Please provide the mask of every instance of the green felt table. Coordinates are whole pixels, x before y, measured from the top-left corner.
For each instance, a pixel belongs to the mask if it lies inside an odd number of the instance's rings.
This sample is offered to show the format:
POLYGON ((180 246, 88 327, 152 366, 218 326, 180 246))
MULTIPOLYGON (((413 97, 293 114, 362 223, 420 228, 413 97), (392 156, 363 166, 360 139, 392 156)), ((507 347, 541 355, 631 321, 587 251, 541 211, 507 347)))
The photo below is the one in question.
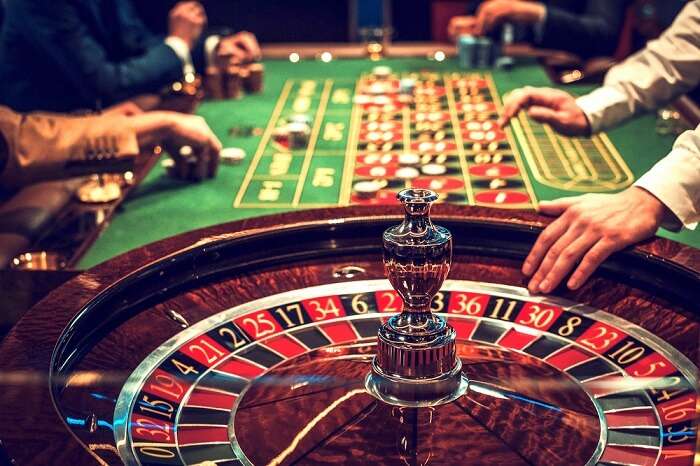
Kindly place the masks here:
MULTIPOLYGON (((241 147, 249 154, 241 165, 222 165, 216 178, 200 183, 192 184, 171 179, 158 164, 112 219, 110 224, 79 263, 80 268, 87 268, 139 246, 189 230, 239 219, 285 211, 343 204, 343 173, 352 117, 353 102, 335 98, 336 91, 353 93, 357 79, 378 64, 387 64, 396 74, 427 70, 442 74, 461 71, 454 60, 439 62, 415 58, 397 58, 378 63, 359 59, 334 60, 329 63, 308 60, 294 63, 284 60, 267 60, 264 92, 237 100, 204 101, 197 111, 206 119, 225 146, 241 147), (320 103, 325 105, 325 121, 317 127, 319 134, 329 122, 344 130, 339 140, 324 140, 319 136, 315 151, 296 153, 287 175, 279 175, 283 202, 261 202, 252 195, 259 192, 259 173, 272 159, 273 148, 268 143, 264 151, 257 153, 262 138, 270 139, 270 119, 291 112, 291 99, 284 106, 280 94, 296 91, 288 83, 314 79, 319 86, 312 100, 312 108, 316 109, 320 103), (263 130, 253 135, 230 135, 230 128, 252 126, 263 130), (331 187, 316 177, 320 169, 330 170, 335 176, 331 187), (305 180, 300 184, 290 173, 307 173, 305 180)), ((670 150, 674 137, 655 133, 655 116, 646 114, 607 133, 608 137, 625 162, 634 178, 638 178, 670 150)), ((530 62, 517 64, 512 70, 490 70, 499 97, 522 85, 551 86, 551 82, 540 65, 530 62)), ((545 200, 578 193, 538 181, 530 163, 523 162, 536 199, 545 200)), ((700 233, 688 231, 673 233, 661 230, 658 234, 700 248, 700 233)), ((525 136, 514 128, 512 140, 517 140, 519 152, 528 152, 523 143, 525 136)), ((591 88, 583 86, 568 86, 569 91, 582 94, 591 88)))

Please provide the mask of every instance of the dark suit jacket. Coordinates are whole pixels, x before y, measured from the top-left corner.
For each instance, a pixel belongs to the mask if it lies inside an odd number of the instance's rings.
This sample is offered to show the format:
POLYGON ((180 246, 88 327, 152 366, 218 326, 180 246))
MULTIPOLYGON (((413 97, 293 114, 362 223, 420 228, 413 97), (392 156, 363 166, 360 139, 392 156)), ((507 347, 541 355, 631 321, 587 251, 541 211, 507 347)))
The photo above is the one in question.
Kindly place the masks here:
POLYGON ((0 37, 0 103, 22 112, 41 110, 64 112, 108 106, 139 94, 156 92, 166 85, 182 77, 182 64, 172 49, 164 44, 163 39, 149 32, 134 11, 130 0, 7 0, 4 22, 0 37))
MULTIPOLYGON (((525 35, 526 39, 534 42, 537 47, 569 51, 585 58, 600 56, 609 56, 613 54, 617 46, 619 34, 621 30, 629 0, 542 0, 547 7, 547 16, 543 25, 541 37, 537 41, 533 31, 529 30, 525 35)), ((481 2, 477 1, 470 4, 469 13, 473 13, 481 2)))

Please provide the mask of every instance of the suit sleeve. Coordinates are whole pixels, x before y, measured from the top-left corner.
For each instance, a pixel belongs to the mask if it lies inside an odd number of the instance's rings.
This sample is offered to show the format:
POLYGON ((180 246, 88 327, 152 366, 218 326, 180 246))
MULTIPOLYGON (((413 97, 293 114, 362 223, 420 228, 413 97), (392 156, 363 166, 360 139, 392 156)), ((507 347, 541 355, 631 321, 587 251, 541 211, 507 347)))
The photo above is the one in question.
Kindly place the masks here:
POLYGON ((38 113, 23 115, 18 114, 6 107, 0 107, 0 185, 4 188, 16 188, 39 181, 62 178, 66 178, 100 172, 124 171, 131 168, 135 157, 139 152, 137 137, 135 132, 126 121, 128 117, 113 115, 82 117, 72 117, 54 114, 38 113))
POLYGON ((538 45, 545 48, 562 49, 562 44, 566 44, 566 50, 586 58, 597 56, 611 55, 615 50, 625 13, 626 0, 587 0, 586 10, 579 14, 554 6, 547 6, 546 18, 542 27, 538 45))
POLYGON ((151 48, 156 47, 162 43, 164 38, 152 33, 143 22, 133 6, 131 0, 123 0, 117 3, 118 7, 116 11, 117 18, 121 29, 120 41, 123 48, 135 54, 151 48))
POLYGON ((125 99, 138 94, 155 92, 164 86, 182 77, 182 63, 172 49, 162 42, 145 49, 141 55, 119 62, 110 61, 105 50, 91 35, 86 25, 81 21, 78 13, 68 1, 50 2, 46 0, 29 1, 20 3, 28 10, 26 17, 32 19, 32 27, 25 30, 26 40, 49 55, 82 93, 85 99, 91 101, 103 100, 109 103, 125 99))

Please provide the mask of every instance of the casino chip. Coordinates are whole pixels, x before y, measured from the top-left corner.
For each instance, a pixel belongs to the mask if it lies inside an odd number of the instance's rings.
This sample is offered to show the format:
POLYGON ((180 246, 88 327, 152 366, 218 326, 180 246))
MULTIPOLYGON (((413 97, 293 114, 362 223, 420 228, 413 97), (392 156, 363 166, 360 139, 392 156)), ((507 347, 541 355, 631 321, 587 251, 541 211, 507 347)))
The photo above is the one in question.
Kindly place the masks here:
POLYGON ((414 91, 416 86, 416 82, 414 79, 410 78, 402 78, 399 85, 399 89, 402 94, 413 94, 414 91))
POLYGON ((367 95, 363 94, 359 94, 354 96, 353 101, 355 104, 360 105, 365 105, 370 103, 371 101, 371 97, 367 95))
POLYGON ((375 68, 374 66, 372 73, 376 78, 380 79, 384 79, 388 78, 391 74, 392 70, 390 67, 386 66, 376 66, 375 68))
POLYGON ((433 164, 422 165, 421 169, 422 173, 429 176, 438 176, 446 174, 447 168, 445 165, 433 164))
POLYGON ((418 177, 420 173, 416 168, 412 167, 400 167, 396 172, 395 176, 400 179, 407 180, 414 179, 418 177))
POLYGON ((387 172, 386 168, 382 166, 376 166, 371 168, 369 172, 370 176, 380 178, 378 177, 382 177, 386 176, 387 172))
POLYGON ((361 198, 372 198, 381 189, 381 185, 375 181, 361 181, 356 183, 353 187, 353 191, 361 198))
POLYGON ((221 150, 220 155, 220 159, 222 163, 229 165, 234 165, 239 163, 246 157, 246 153, 242 148, 229 147, 221 150))
POLYGON ((180 156, 187 159, 188 158, 192 157, 194 153, 194 151, 192 147, 188 145, 185 145, 180 148, 179 153, 180 156))
POLYGON ((435 145, 431 142, 425 141, 427 142, 421 142, 418 146, 418 150, 421 152, 426 152, 431 151, 434 149, 435 145))
POLYGON ((309 126, 311 125, 312 121, 312 119, 310 115, 306 114, 294 114, 289 117, 289 122, 292 123, 298 123, 305 124, 309 126))
POLYGON ((416 165, 420 163, 420 157, 418 154, 412 153, 403 153, 399 155, 398 160, 400 165, 416 165))
POLYGON ((374 95, 379 95, 387 93, 388 89, 383 83, 379 82, 375 82, 370 85, 367 90, 368 93, 374 95))

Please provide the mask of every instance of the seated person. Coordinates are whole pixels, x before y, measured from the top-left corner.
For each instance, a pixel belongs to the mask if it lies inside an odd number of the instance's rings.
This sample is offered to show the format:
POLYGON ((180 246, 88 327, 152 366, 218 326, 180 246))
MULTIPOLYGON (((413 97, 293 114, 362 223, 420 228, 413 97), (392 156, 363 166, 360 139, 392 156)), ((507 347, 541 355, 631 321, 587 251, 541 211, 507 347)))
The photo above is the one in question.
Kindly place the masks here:
MULTIPOLYGON (((631 187, 617 194, 589 194, 540 203, 540 211, 545 214, 559 216, 540 235, 523 266, 523 273, 532 277, 528 286, 531 292, 551 292, 571 270, 575 269, 567 283, 569 288, 578 289, 609 255, 639 241, 652 237, 660 226, 678 230, 682 225, 693 230, 700 219, 700 125, 694 130, 686 131, 678 137, 671 151, 631 187)), ((528 115, 536 121, 549 124, 556 130, 566 135, 584 135, 613 127, 639 112, 651 110, 661 106, 698 85, 700 78, 700 0, 694 0, 686 5, 669 29, 656 40, 650 41, 644 49, 610 70, 602 87, 577 99, 562 90, 527 88, 514 91, 506 100, 500 125, 504 124, 522 109, 527 109, 528 115)))
POLYGON ((215 176, 218 167, 221 144, 202 117, 169 112, 147 112, 128 116, 120 113, 134 113, 131 109, 115 111, 95 116, 64 116, 53 114, 18 114, 6 107, 0 107, 0 190, 10 191, 35 182, 87 175, 98 172, 129 171, 137 155, 160 145, 173 156, 176 163, 176 173, 185 179, 202 179, 215 176), (178 149, 186 144, 192 147, 197 163, 191 163, 180 158, 178 149))
POLYGON ((448 31, 453 38, 463 34, 476 35, 486 35, 503 23, 512 23, 519 26, 516 41, 527 41, 540 48, 564 50, 586 58, 612 55, 616 48, 628 0, 554 0, 536 1, 514 0, 485 0, 480 2, 473 15, 453 17, 449 24, 448 31))
POLYGON ((0 103, 21 112, 43 110, 67 113, 79 109, 101 109, 141 94, 155 93, 197 68, 202 69, 207 65, 205 56, 217 56, 213 51, 218 50, 220 59, 232 64, 260 59, 260 50, 254 35, 244 32, 221 39, 214 35, 204 40, 201 36, 207 20, 205 10, 199 2, 187 1, 176 4, 169 14, 169 35, 165 38, 152 34, 135 13, 131 0, 7 0, 5 20, 0 35, 0 78, 4 84, 0 88, 0 103))

